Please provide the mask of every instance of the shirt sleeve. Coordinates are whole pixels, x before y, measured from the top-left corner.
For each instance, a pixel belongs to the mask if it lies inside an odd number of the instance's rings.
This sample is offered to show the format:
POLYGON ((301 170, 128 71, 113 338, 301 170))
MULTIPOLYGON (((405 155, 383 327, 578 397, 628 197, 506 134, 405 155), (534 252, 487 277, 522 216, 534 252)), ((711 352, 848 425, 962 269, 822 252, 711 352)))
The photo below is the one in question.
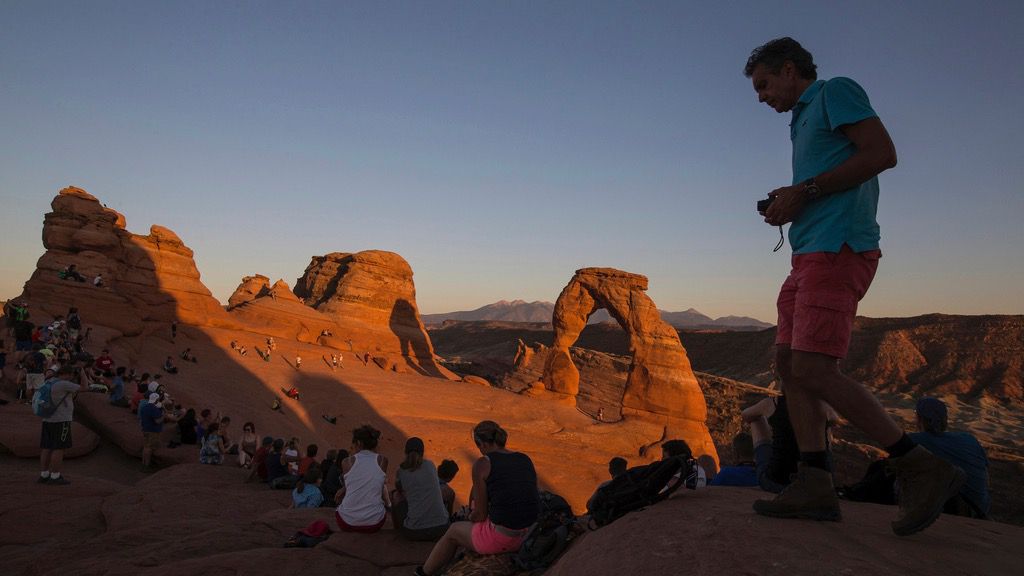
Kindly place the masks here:
POLYGON ((830 129, 834 131, 840 127, 846 125, 854 124, 860 121, 877 116, 870 103, 867 95, 861 86, 851 79, 843 77, 839 77, 828 80, 823 87, 825 97, 824 102, 830 129))

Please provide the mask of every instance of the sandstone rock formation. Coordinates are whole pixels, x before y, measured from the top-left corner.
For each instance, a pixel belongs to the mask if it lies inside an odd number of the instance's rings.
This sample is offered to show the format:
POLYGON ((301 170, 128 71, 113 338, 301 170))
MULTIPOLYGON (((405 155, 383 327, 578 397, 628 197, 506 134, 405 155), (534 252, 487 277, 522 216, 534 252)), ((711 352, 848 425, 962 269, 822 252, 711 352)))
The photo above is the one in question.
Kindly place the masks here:
POLYGON ((435 361, 433 347, 418 313, 411 267, 400 255, 391 252, 373 250, 356 253, 330 253, 324 256, 313 257, 303 276, 297 280, 294 292, 304 303, 338 322, 343 331, 336 334, 337 344, 351 339, 356 350, 371 350, 376 357, 380 354, 402 356, 413 367, 424 373, 442 376, 443 372, 435 361))
POLYGON ((193 259, 193 253, 175 233, 161 226, 153 225, 148 236, 135 235, 125 230, 125 220, 122 215, 101 205, 97 199, 80 188, 67 187, 51 203, 52 211, 45 216, 42 236, 46 253, 39 259, 36 270, 26 284, 22 295, 33 307, 51 315, 66 314, 69 305, 78 306, 84 318, 103 321, 97 322, 117 334, 136 335, 156 323, 168 323, 174 319, 186 324, 231 327, 233 323, 202 282, 193 259), (62 280, 58 274, 69 264, 75 264, 88 281, 62 280), (103 287, 95 289, 91 280, 98 274, 102 275, 103 287))
POLYGON ((609 268, 584 268, 577 271, 556 302, 552 323, 554 328, 554 343, 544 368, 543 381, 550 391, 575 397, 579 391, 579 373, 568 351, 586 326, 588 317, 602 307, 620 324, 629 336, 632 362, 622 402, 623 414, 665 421, 668 436, 680 436, 689 442, 695 454, 717 454, 705 423, 707 415, 706 403, 675 329, 662 320, 654 303, 645 293, 649 284, 646 277, 609 268))
POLYGON ((253 276, 245 276, 242 281, 229 298, 228 305, 229 310, 239 305, 265 295, 269 293, 269 278, 258 274, 253 276))

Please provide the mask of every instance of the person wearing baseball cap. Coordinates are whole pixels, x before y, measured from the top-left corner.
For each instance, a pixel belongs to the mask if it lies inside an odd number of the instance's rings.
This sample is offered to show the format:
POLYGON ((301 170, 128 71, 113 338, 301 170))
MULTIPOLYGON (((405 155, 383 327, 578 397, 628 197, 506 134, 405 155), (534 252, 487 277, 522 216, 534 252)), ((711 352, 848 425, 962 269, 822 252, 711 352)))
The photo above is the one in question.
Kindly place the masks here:
POLYGON ((967 481, 956 496, 949 500, 944 509, 945 513, 981 518, 987 518, 990 511, 990 495, 988 489, 988 460, 985 451, 974 435, 967 432, 948 430, 949 412, 946 403, 940 399, 932 397, 922 397, 916 404, 915 410, 919 432, 910 434, 912 440, 940 458, 961 469, 967 474, 967 481))
POLYGON ((144 405, 140 404, 139 413, 139 418, 143 436, 142 464, 144 473, 155 471, 152 461, 153 454, 160 446, 163 427, 164 422, 176 422, 177 418, 163 410, 163 397, 159 392, 153 391, 148 394, 147 401, 144 405))

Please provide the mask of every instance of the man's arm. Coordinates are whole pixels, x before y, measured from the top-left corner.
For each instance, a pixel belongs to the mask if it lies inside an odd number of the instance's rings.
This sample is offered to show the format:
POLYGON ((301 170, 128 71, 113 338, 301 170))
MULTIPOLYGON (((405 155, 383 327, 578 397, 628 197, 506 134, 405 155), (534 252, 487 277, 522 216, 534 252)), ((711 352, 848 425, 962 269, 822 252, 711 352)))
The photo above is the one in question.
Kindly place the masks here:
MULTIPOLYGON (((855 153, 837 167, 813 177, 820 192, 819 197, 848 190, 874 177, 897 164, 897 157, 894 145, 884 125, 878 117, 871 117, 852 124, 843 125, 838 128, 854 145, 856 149, 855 153)), ((804 185, 800 183, 795 185, 778 188, 768 195, 776 199, 765 213, 765 222, 777 226, 791 222, 798 216, 804 205, 808 200, 804 185)))

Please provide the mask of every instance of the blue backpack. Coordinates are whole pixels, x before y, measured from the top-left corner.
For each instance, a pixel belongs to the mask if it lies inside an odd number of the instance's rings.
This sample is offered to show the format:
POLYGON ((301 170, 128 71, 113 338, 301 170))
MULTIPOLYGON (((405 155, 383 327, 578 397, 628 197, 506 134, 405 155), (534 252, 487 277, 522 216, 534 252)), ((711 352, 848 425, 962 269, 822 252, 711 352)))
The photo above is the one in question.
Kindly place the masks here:
POLYGON ((63 398, 58 402, 54 403, 52 397, 52 386, 56 380, 50 379, 45 382, 34 394, 32 400, 32 409, 35 415, 44 418, 52 416, 60 405, 63 404, 70 392, 65 394, 63 398))

